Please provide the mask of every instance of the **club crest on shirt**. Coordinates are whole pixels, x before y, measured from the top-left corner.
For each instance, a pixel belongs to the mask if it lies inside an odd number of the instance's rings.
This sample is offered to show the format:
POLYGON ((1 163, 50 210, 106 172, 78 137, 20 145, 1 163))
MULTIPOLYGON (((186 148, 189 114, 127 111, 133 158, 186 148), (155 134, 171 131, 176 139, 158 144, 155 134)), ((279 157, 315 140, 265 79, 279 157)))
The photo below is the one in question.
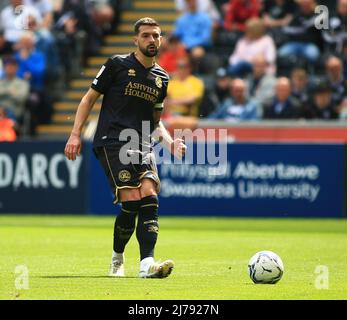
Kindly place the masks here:
POLYGON ((120 181, 123 182, 127 182, 131 179, 131 175, 129 171, 125 170, 121 170, 118 175, 120 181))
POLYGON ((158 75, 155 80, 156 85, 159 89, 162 88, 162 80, 158 75))
POLYGON ((136 71, 133 69, 129 69, 128 72, 128 76, 136 76, 136 71))

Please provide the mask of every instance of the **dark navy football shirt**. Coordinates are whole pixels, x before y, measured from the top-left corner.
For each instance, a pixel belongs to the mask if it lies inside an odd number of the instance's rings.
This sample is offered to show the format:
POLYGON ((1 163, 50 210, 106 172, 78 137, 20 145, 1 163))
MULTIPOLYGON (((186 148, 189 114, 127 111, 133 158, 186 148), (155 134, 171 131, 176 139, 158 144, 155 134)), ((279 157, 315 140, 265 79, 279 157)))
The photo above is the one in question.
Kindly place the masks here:
POLYGON ((162 110, 162 103, 166 96, 169 79, 167 72, 157 64, 149 68, 145 68, 137 59, 134 53, 126 55, 116 55, 112 57, 103 65, 91 86, 95 90, 104 95, 96 131, 94 138, 94 146, 102 146, 118 139, 121 131, 128 128, 136 130, 141 138, 142 134, 142 125, 144 120, 150 124, 150 133, 155 129, 153 115, 154 110, 162 110))

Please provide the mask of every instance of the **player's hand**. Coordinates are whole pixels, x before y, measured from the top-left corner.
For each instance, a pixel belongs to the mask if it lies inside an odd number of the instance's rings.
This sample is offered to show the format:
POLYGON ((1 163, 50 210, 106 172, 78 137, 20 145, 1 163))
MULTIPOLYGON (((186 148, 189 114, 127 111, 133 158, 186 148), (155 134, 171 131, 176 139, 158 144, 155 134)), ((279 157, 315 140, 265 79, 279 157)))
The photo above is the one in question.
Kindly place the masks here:
POLYGON ((71 134, 65 147, 64 153, 68 160, 76 160, 76 157, 80 155, 81 151, 81 140, 80 136, 75 134, 71 134))
POLYGON ((187 147, 185 144, 183 139, 179 138, 176 138, 172 143, 172 153, 179 159, 183 159, 181 158, 185 155, 187 148, 187 147))

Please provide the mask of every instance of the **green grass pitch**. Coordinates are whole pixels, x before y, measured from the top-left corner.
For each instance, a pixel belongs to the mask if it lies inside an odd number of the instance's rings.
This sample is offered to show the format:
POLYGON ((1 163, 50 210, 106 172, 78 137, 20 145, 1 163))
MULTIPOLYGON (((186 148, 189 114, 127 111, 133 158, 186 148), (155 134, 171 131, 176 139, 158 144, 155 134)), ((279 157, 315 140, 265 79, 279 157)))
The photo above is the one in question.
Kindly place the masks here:
POLYGON ((126 250, 126 278, 107 278, 112 246, 114 217, 52 216, 7 216, 0 216, 0 299, 128 299, 132 300, 157 299, 197 299, 206 300, 221 299, 225 300, 244 299, 347 299, 347 220, 267 219, 202 218, 161 217, 159 238, 156 250, 156 258, 163 260, 169 258, 173 259, 176 265, 172 275, 165 279, 137 279, 139 264, 138 245, 134 234, 126 250), (247 264, 250 257, 259 250, 272 250, 280 255, 285 265, 285 271, 282 280, 274 285, 254 285, 247 274, 247 264), (29 272, 28 289, 16 289, 15 285, 22 274, 16 274, 16 266, 25 265, 29 272), (328 267, 328 289, 317 289, 316 284, 321 283, 315 271, 320 264, 328 267))

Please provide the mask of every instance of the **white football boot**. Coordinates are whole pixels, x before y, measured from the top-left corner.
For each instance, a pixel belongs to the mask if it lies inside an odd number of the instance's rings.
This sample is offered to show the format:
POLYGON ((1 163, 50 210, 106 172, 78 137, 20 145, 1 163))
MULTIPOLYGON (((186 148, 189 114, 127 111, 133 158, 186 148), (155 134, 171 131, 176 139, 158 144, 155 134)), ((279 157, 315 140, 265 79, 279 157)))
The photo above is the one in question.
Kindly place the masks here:
POLYGON ((142 260, 140 266, 140 270, 139 277, 142 278, 163 278, 168 277, 171 273, 174 267, 174 262, 171 260, 167 260, 163 262, 155 262, 153 258, 149 257, 142 260))
POLYGON ((125 260, 124 253, 122 254, 115 254, 113 255, 110 267, 109 276, 112 277, 124 277, 125 275, 124 264, 125 260))

